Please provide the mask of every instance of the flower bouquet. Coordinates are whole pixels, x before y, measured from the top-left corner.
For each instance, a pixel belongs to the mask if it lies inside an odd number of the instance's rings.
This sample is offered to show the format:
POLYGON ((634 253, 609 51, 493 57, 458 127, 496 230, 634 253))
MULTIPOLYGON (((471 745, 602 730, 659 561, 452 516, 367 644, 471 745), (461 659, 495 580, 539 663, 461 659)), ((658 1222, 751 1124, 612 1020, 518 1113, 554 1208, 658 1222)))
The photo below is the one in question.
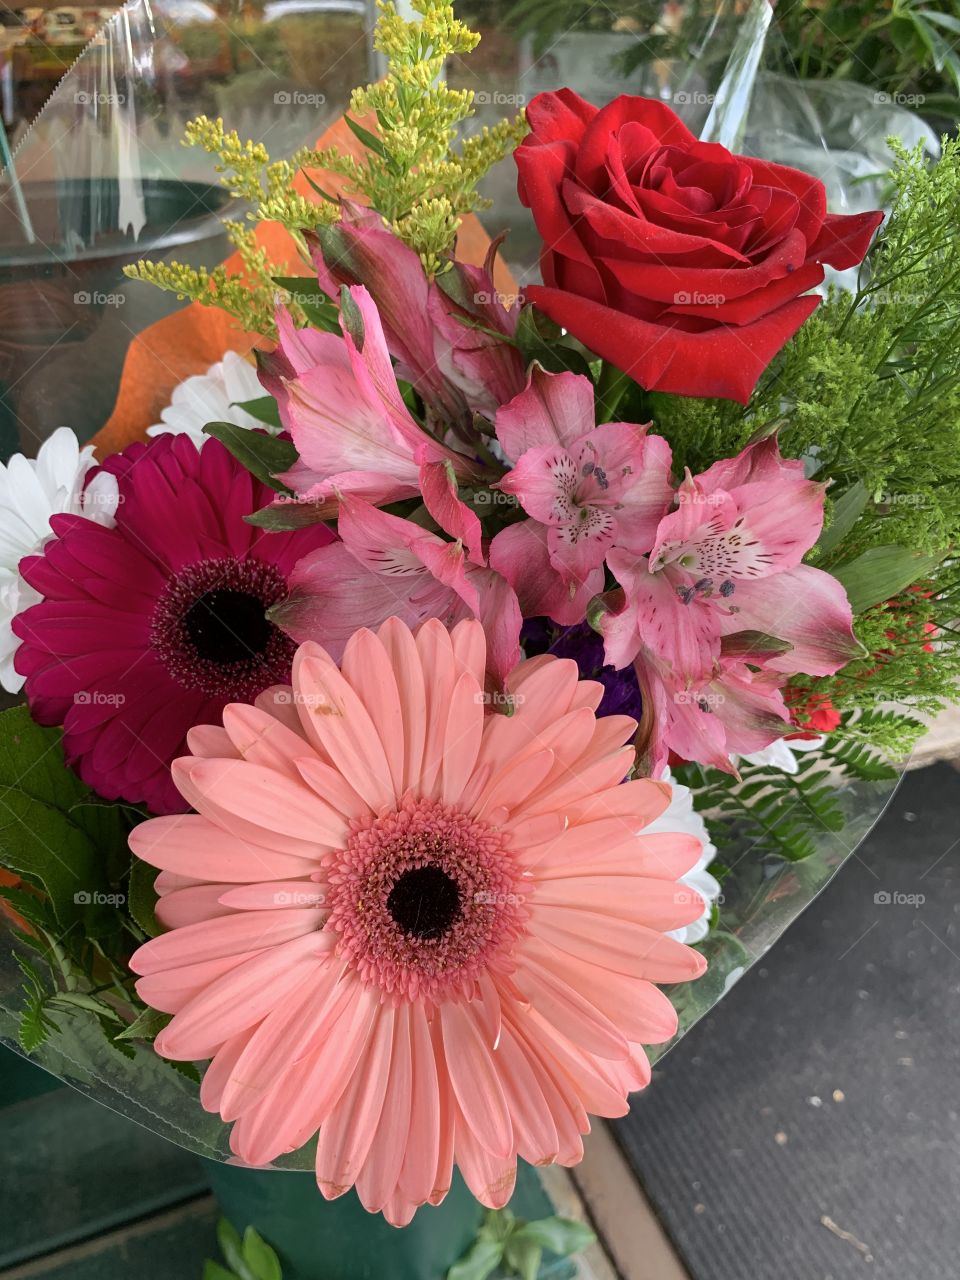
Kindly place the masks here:
POLYGON ((960 661, 954 638, 960 458, 960 145, 947 139, 938 165, 898 149, 890 213, 830 214, 818 179, 696 138, 662 101, 622 96, 599 110, 567 88, 538 96, 519 117, 457 141, 472 98, 439 78, 446 57, 467 55, 476 40, 443 0, 419 0, 413 23, 383 4, 377 39, 389 73, 355 95, 337 138, 282 162, 206 117, 192 122, 187 139, 215 156, 226 190, 248 206, 232 230, 236 270, 141 262, 129 274, 231 316, 240 337, 209 372, 185 382, 144 438, 95 456, 65 428, 0 476, 4 574, 2 684, 27 702, 2 714, 3 896, 17 970, 3 968, 4 1030, 27 1054, 191 1149, 251 1167, 313 1168, 325 1199, 348 1193, 398 1227, 448 1195, 456 1167, 479 1203, 499 1210, 512 1196, 518 1163, 575 1165, 592 1116, 622 1116, 656 1055, 764 951, 868 829, 929 713, 953 697, 960 661), (542 284, 517 287, 492 244, 467 262, 481 177, 497 162, 511 163, 542 240, 542 284), (302 266, 279 273, 261 238, 264 223, 287 229, 302 266), (856 292, 823 291, 824 268, 859 269, 856 292))

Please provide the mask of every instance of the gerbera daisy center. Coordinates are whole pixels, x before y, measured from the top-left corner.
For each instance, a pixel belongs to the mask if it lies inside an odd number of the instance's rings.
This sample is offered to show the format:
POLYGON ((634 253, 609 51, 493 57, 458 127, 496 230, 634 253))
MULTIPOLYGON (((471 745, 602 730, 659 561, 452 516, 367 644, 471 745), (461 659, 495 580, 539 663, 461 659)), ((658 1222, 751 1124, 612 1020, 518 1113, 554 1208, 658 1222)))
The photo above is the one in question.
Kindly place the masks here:
POLYGON ((448 930, 462 913, 460 889, 457 880, 438 866, 429 865, 405 871, 398 879, 387 897, 387 907, 394 920, 404 933, 420 939, 440 938, 448 930))
POLYGON ((151 642, 173 678, 186 688, 249 702, 269 685, 287 680, 295 644, 266 617, 266 610, 288 592, 285 578, 275 566, 255 558, 230 558, 202 560, 181 570, 168 583, 155 608, 151 626, 151 642))
POLYGON ((328 927, 340 934, 340 950, 354 962, 363 979, 403 998, 442 998, 471 992, 474 983, 488 968, 510 969, 509 953, 526 920, 520 872, 505 835, 466 813, 434 800, 408 798, 396 811, 356 822, 344 849, 331 856, 328 927))

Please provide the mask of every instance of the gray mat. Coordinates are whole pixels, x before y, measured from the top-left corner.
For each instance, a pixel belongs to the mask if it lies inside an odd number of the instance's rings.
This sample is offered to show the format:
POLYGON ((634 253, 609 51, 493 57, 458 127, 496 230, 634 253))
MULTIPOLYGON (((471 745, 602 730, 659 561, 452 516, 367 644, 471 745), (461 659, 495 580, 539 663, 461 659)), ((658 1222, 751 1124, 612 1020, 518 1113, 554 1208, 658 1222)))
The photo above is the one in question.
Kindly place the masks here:
POLYGON ((614 1131, 695 1280, 957 1280, 960 1273, 960 816, 960 773, 942 764, 909 775, 876 831, 779 943, 657 1067, 653 1084, 614 1131), (896 901, 896 895, 920 895, 923 904, 896 901))

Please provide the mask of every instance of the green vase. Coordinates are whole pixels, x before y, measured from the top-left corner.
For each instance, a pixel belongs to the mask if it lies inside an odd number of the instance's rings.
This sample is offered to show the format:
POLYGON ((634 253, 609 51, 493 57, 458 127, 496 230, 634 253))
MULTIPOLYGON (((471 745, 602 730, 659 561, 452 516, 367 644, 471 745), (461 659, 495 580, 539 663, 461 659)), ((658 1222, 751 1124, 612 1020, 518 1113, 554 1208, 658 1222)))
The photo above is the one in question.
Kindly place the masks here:
MULTIPOLYGON (((224 1215, 241 1232, 252 1224, 280 1256, 284 1280, 444 1280, 448 1270, 469 1248, 485 1213, 457 1174, 449 1194, 440 1207, 423 1206, 406 1228, 392 1228, 381 1216, 366 1213, 353 1190, 333 1202, 322 1199, 312 1173, 252 1170, 204 1160, 212 1188, 224 1215)), ((521 1164, 511 1208, 520 1217, 537 1220, 554 1212, 552 1206, 533 1168, 521 1164)), ((560 1280, 574 1273, 566 1262, 547 1260, 541 1272, 542 1280, 560 1280)))

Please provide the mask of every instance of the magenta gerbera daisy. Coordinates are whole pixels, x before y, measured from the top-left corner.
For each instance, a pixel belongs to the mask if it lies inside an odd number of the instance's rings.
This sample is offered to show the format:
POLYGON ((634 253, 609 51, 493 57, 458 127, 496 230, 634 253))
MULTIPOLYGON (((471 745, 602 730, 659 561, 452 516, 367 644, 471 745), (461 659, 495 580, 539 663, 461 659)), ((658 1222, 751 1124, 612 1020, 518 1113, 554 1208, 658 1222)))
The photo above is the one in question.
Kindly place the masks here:
POLYGON ((21 574, 45 599, 17 617, 14 630, 22 642, 16 660, 33 716, 44 725, 63 725, 65 757, 85 781, 106 798, 146 804, 154 813, 178 812, 186 807, 170 777, 170 761, 185 750, 186 733, 193 725, 218 719, 227 703, 251 701, 268 686, 288 680, 295 645, 264 616, 287 593, 287 577, 298 558, 333 539, 322 524, 289 533, 267 533, 244 522, 244 516, 270 502, 273 492, 250 475, 217 440, 209 440, 200 451, 188 436, 165 435, 110 457, 102 466, 117 477, 119 496, 115 528, 107 528, 78 516, 61 515, 50 520, 54 535, 41 554, 21 561, 21 574))

